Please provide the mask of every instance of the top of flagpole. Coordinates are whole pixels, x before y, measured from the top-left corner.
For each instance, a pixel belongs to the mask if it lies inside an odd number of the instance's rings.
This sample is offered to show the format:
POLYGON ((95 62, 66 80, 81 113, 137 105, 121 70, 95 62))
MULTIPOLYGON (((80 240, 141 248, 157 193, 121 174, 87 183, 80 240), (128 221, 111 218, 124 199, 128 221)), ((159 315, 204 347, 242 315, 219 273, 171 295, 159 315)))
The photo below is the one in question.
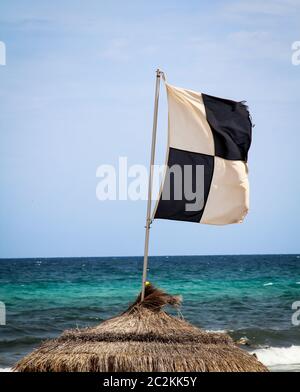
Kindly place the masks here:
POLYGON ((157 67, 156 73, 158 78, 161 77, 162 77, 163 81, 166 81, 165 74, 163 71, 158 68, 157 67))

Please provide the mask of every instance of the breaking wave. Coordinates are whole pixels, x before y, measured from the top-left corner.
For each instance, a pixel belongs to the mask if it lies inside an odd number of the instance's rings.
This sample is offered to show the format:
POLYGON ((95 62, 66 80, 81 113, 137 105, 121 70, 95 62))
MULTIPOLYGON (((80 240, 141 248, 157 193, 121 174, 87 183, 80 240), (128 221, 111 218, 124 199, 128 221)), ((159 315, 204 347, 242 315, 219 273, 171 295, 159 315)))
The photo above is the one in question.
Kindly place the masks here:
POLYGON ((275 347, 263 348, 255 350, 251 352, 256 354, 258 359, 265 365, 268 367, 277 367, 283 365, 300 365, 300 346, 293 345, 289 347, 275 347))

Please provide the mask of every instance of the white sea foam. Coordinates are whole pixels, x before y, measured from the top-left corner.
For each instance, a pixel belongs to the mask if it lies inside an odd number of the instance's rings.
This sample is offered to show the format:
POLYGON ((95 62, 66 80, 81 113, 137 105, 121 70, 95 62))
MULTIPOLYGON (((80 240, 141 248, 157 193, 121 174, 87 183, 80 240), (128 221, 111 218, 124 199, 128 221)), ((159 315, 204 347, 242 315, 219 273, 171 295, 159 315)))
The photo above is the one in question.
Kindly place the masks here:
POLYGON ((289 347, 273 347, 258 349, 252 352, 256 354, 259 361, 260 361, 266 366, 271 368, 275 367, 279 367, 283 365, 300 365, 300 346, 293 345, 289 347))
POLYGON ((268 282, 268 283, 263 284, 263 286, 271 286, 274 284, 272 282, 268 282))
POLYGON ((0 368, 0 372, 12 372, 11 368, 0 368))

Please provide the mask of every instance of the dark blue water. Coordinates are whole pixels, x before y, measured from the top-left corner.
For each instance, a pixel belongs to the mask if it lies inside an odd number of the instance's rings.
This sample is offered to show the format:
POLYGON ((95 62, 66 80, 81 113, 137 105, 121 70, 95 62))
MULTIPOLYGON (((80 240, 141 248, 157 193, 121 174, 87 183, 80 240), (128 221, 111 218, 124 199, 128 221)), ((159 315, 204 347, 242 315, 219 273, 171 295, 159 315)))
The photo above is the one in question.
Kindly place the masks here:
MULTIPOLYGON (((266 346, 283 349, 288 358, 282 364, 297 364, 300 345, 300 326, 292 326, 292 303, 300 300, 300 255, 253 255, 249 256, 197 256, 151 257, 149 261, 149 281, 173 294, 181 294, 184 300, 181 311, 186 319, 195 324, 208 330, 227 330, 235 340, 245 336, 249 340, 250 348, 258 350, 266 346)), ((141 283, 142 257, 125 257, 123 258, 67 258, 45 259, 18 259, 0 260, 0 301, 5 302, 7 313, 7 324, 0 327, 0 368, 9 367, 25 354, 33 349, 44 339, 58 336, 65 328, 82 327, 96 324, 124 310, 135 297, 139 291, 141 283)), ((272 360, 276 362, 273 352, 272 360)))

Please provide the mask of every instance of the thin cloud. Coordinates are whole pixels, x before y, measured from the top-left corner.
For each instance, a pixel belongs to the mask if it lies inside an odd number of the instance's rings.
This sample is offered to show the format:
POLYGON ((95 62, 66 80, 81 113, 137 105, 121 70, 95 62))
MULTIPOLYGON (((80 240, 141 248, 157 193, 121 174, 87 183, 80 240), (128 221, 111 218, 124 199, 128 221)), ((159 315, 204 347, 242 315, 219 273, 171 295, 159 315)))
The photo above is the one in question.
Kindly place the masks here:
POLYGON ((129 59, 129 44, 128 40, 120 38, 121 39, 115 39, 109 42, 106 49, 105 49, 101 52, 101 56, 106 59, 110 60, 119 61, 125 61, 129 59))
POLYGON ((23 19, 18 19, 14 20, 10 19, 4 20, 0 20, 1 30, 6 30, 14 32, 19 31, 41 31, 48 30, 53 28, 54 29, 57 24, 52 21, 52 20, 44 18, 21 18, 23 19))
POLYGON ((300 10, 300 0, 267 0, 263 1, 259 0, 239 0, 228 4, 226 7, 227 11, 236 15, 244 16, 255 15, 276 16, 280 16, 289 15, 295 12, 300 10))
POLYGON ((101 51, 100 56, 105 59, 117 62, 122 62, 130 60, 139 56, 153 56, 157 52, 158 48, 155 44, 146 44, 139 40, 132 40, 121 38, 112 40, 107 44, 105 49, 101 51))

